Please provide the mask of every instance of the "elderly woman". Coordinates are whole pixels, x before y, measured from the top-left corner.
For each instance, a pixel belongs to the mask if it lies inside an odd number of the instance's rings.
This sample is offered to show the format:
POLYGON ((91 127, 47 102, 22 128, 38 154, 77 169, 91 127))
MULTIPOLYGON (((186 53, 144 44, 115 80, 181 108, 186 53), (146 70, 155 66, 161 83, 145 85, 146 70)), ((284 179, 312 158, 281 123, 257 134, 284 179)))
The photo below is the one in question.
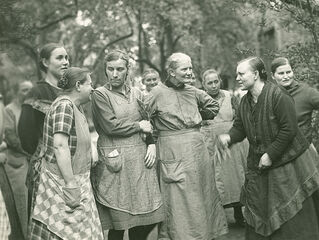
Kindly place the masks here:
POLYGON ((309 145, 308 141, 298 128, 293 98, 285 91, 282 91, 278 86, 268 81, 263 61, 257 57, 251 57, 238 63, 237 70, 237 80, 243 89, 249 91, 242 99, 234 123, 228 134, 218 136, 223 146, 242 141, 246 136, 250 145, 247 163, 247 172, 241 200, 245 204, 246 234, 246 240, 288 240, 319 239, 319 213, 315 211, 317 203, 312 195, 319 189, 319 173, 316 167, 316 152, 309 145))
POLYGON ((201 131, 205 134, 205 139, 211 158, 214 163, 215 171, 215 177, 217 188, 220 194, 224 207, 234 207, 234 216, 236 223, 240 226, 244 224, 244 220, 241 209, 241 205, 239 202, 241 189, 244 183, 245 177, 245 172, 246 160, 248 153, 248 142, 246 140, 241 143, 232 145, 229 154, 225 154, 226 159, 220 159, 221 155, 216 153, 217 136, 220 134, 227 133, 231 127, 236 114, 237 109, 239 105, 238 98, 232 96, 230 92, 221 89, 222 81, 218 73, 213 69, 208 69, 203 73, 202 80, 202 84, 206 92, 219 103, 220 109, 216 117, 212 120, 207 120, 203 121, 201 131))
POLYGON ((167 60, 167 68, 168 77, 164 84, 160 84, 152 89, 147 101, 150 113, 154 122, 155 127, 159 133, 158 145, 159 149, 160 173, 161 189, 164 203, 165 219, 160 229, 159 235, 159 239, 172 239, 176 240, 185 239, 211 239, 227 232, 227 225, 224 211, 223 210, 215 183, 212 161, 209 158, 209 154, 203 136, 199 130, 201 125, 202 119, 212 119, 217 115, 219 108, 218 103, 214 100, 205 92, 185 83, 189 81, 192 77, 192 64, 189 56, 182 53, 174 53, 167 60))
POLYGON ((9 179, 12 189, 14 196, 15 202, 24 236, 27 237, 27 230, 28 218, 27 209, 28 191, 25 184, 27 172, 28 172, 28 163, 27 158, 28 154, 22 149, 18 134, 17 127, 21 111, 21 106, 26 96, 32 87, 32 83, 29 81, 23 81, 14 85, 14 89, 15 97, 12 102, 5 107, 4 112, 5 110, 4 131, 5 135, 4 140, 7 146, 7 161, 5 165, 5 169, 9 179))
POLYGON ((53 102, 45 118, 43 134, 43 148, 42 167, 40 175, 39 185, 32 214, 31 229, 30 239, 63 239, 67 240, 90 239, 103 239, 102 229, 100 223, 90 181, 91 157, 91 146, 90 135, 87 121, 83 113, 82 105, 89 101, 92 90, 92 82, 88 71, 80 68, 72 67, 65 71, 62 78, 59 80, 58 85, 63 90, 63 94, 53 102))
POLYGON ((142 75, 142 82, 145 86, 145 90, 144 92, 146 96, 151 90, 154 87, 160 82, 160 78, 159 74, 156 70, 152 69, 148 69, 144 71, 142 75))
POLYGON ((40 68, 45 75, 44 80, 37 82, 36 86, 33 87, 27 96, 22 107, 21 113, 18 125, 18 130, 22 148, 32 156, 30 160, 30 165, 27 178, 27 183, 29 194, 28 209, 30 214, 32 198, 36 191, 39 174, 39 169, 40 165, 39 156, 42 145, 43 127, 45 115, 53 101, 61 90, 57 87, 57 83, 60 78, 69 65, 69 60, 68 55, 65 49, 62 45, 54 43, 47 43, 40 51, 39 57, 40 59, 40 68))
POLYGON ((128 55, 120 50, 115 50, 108 53, 105 59, 105 71, 108 83, 94 91, 92 98, 93 121, 99 137, 97 143, 99 155, 99 160, 92 174, 92 180, 103 230, 109 229, 108 240, 115 240, 123 239, 124 230, 128 229, 129 240, 145 240, 155 225, 163 220, 162 203, 156 172, 154 165, 156 154, 155 144, 149 134, 144 143, 142 135, 152 132, 150 121, 143 120, 142 112, 143 96, 139 90, 130 86, 129 77, 130 64, 128 55))

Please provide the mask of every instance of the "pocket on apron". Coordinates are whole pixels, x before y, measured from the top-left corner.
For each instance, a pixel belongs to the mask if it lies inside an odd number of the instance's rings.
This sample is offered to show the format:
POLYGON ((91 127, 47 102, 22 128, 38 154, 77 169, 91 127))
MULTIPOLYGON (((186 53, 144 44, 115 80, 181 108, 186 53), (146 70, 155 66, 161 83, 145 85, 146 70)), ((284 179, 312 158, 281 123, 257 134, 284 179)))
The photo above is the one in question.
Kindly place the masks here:
POLYGON ((160 161, 160 163, 161 173, 160 173, 162 180, 166 183, 173 183, 184 182, 185 180, 185 173, 182 166, 182 162, 180 161, 176 161, 172 160, 174 161, 160 161))
POLYGON ((116 173, 121 171, 123 163, 123 155, 122 155, 120 150, 116 148, 112 147, 114 148, 101 148, 99 149, 100 155, 108 170, 113 173, 116 173), (116 154, 113 153, 116 152, 116 154))

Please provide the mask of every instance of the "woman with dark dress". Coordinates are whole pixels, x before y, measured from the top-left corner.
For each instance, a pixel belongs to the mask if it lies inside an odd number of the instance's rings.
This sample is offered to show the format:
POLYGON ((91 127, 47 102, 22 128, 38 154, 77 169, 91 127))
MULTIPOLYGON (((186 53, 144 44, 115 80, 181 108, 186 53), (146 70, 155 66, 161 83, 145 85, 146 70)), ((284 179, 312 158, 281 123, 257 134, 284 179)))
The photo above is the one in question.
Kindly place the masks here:
POLYGON ((2 96, 0 93, 0 189, 1 193, 0 200, 0 239, 8 239, 12 240, 19 239, 23 240, 24 238, 19 218, 18 213, 16 209, 14 198, 10 183, 5 170, 5 166, 7 159, 6 153, 4 152, 5 148, 5 144, 3 143, 4 123, 4 105, 2 100, 2 96))
POLYGON ((17 128, 19 117, 21 113, 21 106, 26 96, 32 87, 32 83, 29 81, 23 81, 15 84, 13 90, 14 88, 15 97, 10 104, 7 105, 4 110, 5 114, 4 135, 5 133, 4 141, 6 145, 7 161, 5 165, 5 169, 10 182, 11 186, 14 196, 15 202, 23 232, 24 236, 27 237, 27 231, 28 217, 27 210, 28 190, 25 184, 27 172, 28 172, 28 154, 22 149, 17 128))
POLYGON ((143 135, 151 133, 152 129, 150 122, 142 118, 141 107, 144 97, 141 91, 130 86, 130 65, 128 55, 121 51, 115 50, 108 53, 105 59, 105 72, 108 80, 107 84, 95 90, 92 96, 93 121, 99 137, 97 143, 99 158, 97 165, 92 169, 92 181, 103 230, 109 230, 108 240, 118 240, 123 239, 124 231, 128 230, 129 240, 145 240, 156 224, 163 220, 162 201, 155 167, 156 149, 152 136, 148 135, 144 141, 143 135))
POLYGON ((39 158, 42 146, 43 126, 45 115, 51 104, 56 98, 61 91, 57 86, 57 82, 61 77, 63 73, 69 66, 69 60, 68 55, 65 49, 62 45, 54 43, 49 43, 44 45, 39 54, 40 60, 40 68, 45 75, 44 80, 37 82, 35 86, 31 90, 27 96, 22 107, 21 113, 18 125, 18 130, 22 148, 31 155, 29 169, 27 177, 27 184, 29 193, 28 208, 29 215, 31 211, 31 205, 33 195, 36 191, 39 174, 40 163, 39 158))
POLYGON ((316 210, 317 203, 314 194, 319 188, 319 174, 316 164, 316 153, 298 127, 293 99, 286 91, 268 80, 263 61, 257 57, 251 57, 238 63, 237 70, 237 80, 243 89, 248 90, 247 94, 242 99, 234 123, 228 134, 218 136, 223 147, 242 141, 246 136, 249 142, 249 152, 247 162, 247 172, 241 200, 245 207, 244 215, 246 222, 246 240, 253 240, 314 240, 319 239, 319 214, 316 210))
POLYGON ((311 132, 312 128, 311 125, 311 120, 313 111, 319 109, 319 93, 316 89, 311 87, 305 83, 301 83, 294 79, 294 73, 288 59, 283 57, 278 57, 272 61, 271 66, 272 76, 275 81, 281 86, 286 89, 293 98, 295 103, 295 108, 297 116, 298 125, 300 129, 306 137, 309 142, 312 143, 312 137, 311 132))

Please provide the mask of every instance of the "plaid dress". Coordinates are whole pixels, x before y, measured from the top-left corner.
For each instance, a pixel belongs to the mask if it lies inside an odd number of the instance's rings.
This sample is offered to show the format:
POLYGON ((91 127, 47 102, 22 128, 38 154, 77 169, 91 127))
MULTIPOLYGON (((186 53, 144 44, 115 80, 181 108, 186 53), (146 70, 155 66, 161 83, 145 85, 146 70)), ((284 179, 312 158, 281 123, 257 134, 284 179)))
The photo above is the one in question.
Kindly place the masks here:
POLYGON ((90 181, 91 153, 89 132, 86 120, 84 116, 71 101, 68 97, 62 96, 57 99, 52 105, 45 119, 43 140, 45 148, 45 155, 43 159, 40 177, 40 182, 35 202, 35 206, 32 214, 31 231, 30 239, 65 239, 69 240, 74 239, 103 239, 102 232, 92 191, 90 181), (57 161, 54 154, 53 141, 53 135, 56 133, 63 133, 69 135, 69 145, 71 153, 71 162, 73 172, 81 193, 80 207, 71 210, 65 203, 63 193, 64 180, 57 165, 57 161))

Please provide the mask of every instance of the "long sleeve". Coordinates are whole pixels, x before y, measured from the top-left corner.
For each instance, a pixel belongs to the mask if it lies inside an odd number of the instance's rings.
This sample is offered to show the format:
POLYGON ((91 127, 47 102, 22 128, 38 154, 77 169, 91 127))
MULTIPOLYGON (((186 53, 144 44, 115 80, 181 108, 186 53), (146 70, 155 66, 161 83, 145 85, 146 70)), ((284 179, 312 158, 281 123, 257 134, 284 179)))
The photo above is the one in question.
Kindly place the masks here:
POLYGON ((229 133, 231 140, 230 144, 232 144, 243 141, 245 139, 246 135, 246 134, 243 123, 241 117, 240 111, 240 107, 238 107, 237 113, 234 120, 232 128, 229 131, 229 133))
POLYGON ((95 90, 92 95, 92 105, 93 121, 97 132, 100 128, 105 134, 119 136, 129 136, 140 131, 139 122, 133 122, 124 118, 122 119, 118 119, 115 114, 113 110, 112 105, 108 96, 100 91, 99 90, 95 90))
POLYGON ((19 138, 20 138, 21 145, 23 149, 24 150, 30 154, 33 154, 36 150, 39 140, 42 134, 42 130, 45 116, 45 114, 32 108, 32 106, 27 104, 23 104, 21 113, 18 125, 19 138))
POLYGON ((201 90, 197 90, 196 93, 196 97, 198 102, 199 110, 203 120, 207 120, 212 119, 218 114, 219 110, 219 106, 218 102, 211 97, 205 92, 201 90))
POLYGON ((293 99, 287 94, 282 93, 273 101, 275 102, 273 111, 276 118, 278 122, 279 131, 274 141, 267 147, 266 151, 272 160, 278 159, 285 151, 296 135, 298 127, 293 99))
POLYGON ((5 107, 4 120, 4 129, 5 141, 7 144, 8 148, 9 148, 17 152, 24 153, 23 149, 21 147, 20 141, 18 136, 17 133, 16 124, 16 120, 14 114, 10 109, 6 108, 5 107))
POLYGON ((239 104, 240 102, 238 98, 234 96, 232 96, 231 99, 231 103, 234 115, 234 119, 238 114, 238 110, 239 104))

